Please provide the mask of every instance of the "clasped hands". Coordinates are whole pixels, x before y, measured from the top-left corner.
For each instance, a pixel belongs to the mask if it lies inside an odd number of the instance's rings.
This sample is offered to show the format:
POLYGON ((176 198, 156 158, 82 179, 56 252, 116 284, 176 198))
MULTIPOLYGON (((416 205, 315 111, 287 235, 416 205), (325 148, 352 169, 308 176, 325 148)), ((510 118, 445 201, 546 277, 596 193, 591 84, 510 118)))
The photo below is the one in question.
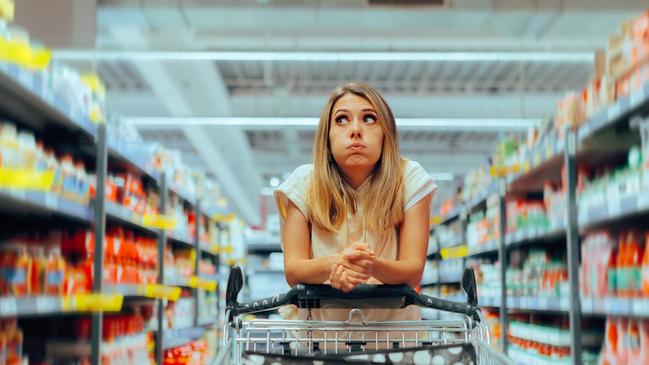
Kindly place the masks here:
POLYGON ((334 256, 330 270, 330 275, 329 279, 331 286, 346 293, 349 292, 357 286, 366 283, 372 276, 374 270, 375 256, 374 252, 364 243, 355 243, 348 247, 340 253, 334 256))

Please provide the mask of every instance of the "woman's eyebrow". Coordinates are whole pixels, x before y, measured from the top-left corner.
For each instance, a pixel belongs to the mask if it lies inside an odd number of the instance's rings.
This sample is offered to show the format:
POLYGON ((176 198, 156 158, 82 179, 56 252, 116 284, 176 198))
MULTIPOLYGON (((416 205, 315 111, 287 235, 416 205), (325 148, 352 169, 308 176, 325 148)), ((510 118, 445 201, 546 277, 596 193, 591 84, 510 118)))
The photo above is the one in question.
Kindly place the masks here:
POLYGON ((375 110, 371 108, 366 108, 361 111, 363 112, 374 112, 375 114, 375 110))
POLYGON ((335 110, 334 115, 335 113, 344 112, 349 112, 348 110, 344 109, 337 109, 339 110, 335 110))

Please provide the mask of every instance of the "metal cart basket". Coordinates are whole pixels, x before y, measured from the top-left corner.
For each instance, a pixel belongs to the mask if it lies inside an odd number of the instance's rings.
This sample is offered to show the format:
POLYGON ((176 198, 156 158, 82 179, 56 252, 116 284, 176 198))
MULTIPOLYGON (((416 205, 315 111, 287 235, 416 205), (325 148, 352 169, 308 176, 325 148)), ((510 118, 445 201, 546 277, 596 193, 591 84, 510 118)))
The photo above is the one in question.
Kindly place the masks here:
POLYGON ((507 357, 491 349, 489 328, 478 307, 474 272, 471 268, 465 270, 462 280, 462 287, 468 298, 467 303, 452 302, 420 294, 406 285, 362 285, 345 294, 327 285, 297 285, 286 293, 248 303, 237 303, 237 296, 243 285, 243 275, 239 267, 233 267, 228 280, 226 295, 226 324, 224 328, 222 347, 217 355, 216 364, 417 364, 439 364, 508 365, 512 363, 507 357), (350 309, 348 321, 319 321, 273 320, 259 319, 244 321, 239 315, 266 311, 290 304, 302 309, 335 308, 350 309), (371 322, 366 321, 361 310, 369 308, 405 308, 408 304, 458 314, 457 319, 441 320, 371 322))

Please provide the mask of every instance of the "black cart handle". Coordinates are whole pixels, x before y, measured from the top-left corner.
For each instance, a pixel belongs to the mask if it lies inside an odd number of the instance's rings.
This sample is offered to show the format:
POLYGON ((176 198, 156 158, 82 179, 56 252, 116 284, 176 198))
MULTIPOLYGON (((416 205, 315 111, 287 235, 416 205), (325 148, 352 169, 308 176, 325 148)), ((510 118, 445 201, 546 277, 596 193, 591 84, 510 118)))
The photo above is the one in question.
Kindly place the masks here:
POLYGON ((299 284, 285 293, 247 303, 237 303, 237 296, 243 285, 243 275, 240 267, 235 266, 231 269, 226 292, 226 307, 230 312, 230 319, 241 314, 262 312, 291 304, 303 309, 329 308, 390 309, 404 308, 409 305, 413 305, 466 315, 477 320, 478 305, 475 275, 472 268, 466 268, 463 274, 461 285, 468 298, 467 303, 462 303, 445 300, 420 294, 407 285, 359 285, 347 294, 328 285, 309 285, 299 284))

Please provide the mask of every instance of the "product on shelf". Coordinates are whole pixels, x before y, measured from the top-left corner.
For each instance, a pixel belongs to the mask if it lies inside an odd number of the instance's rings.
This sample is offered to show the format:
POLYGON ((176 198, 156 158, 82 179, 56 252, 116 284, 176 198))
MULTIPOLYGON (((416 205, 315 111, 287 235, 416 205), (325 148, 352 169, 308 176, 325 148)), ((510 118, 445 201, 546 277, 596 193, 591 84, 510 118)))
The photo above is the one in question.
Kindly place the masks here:
POLYGON ((25 171, 30 174, 28 179, 37 181, 24 181, 27 187, 57 194, 69 200, 87 205, 89 200, 90 180, 82 161, 73 159, 72 155, 65 154, 57 158, 52 150, 44 146, 42 142, 35 137, 33 133, 23 130, 18 130, 14 124, 6 121, 0 121, 0 169, 16 169, 16 171, 25 171), (49 172, 52 176, 45 174, 49 172))
POLYGON ((634 19, 622 22, 620 32, 610 37, 608 43, 606 53, 606 71, 615 82, 615 92, 617 97, 628 95, 634 90, 643 86, 645 82, 649 80, 649 9, 634 19))
POLYGON ((649 238, 649 232, 644 233, 636 230, 628 230, 615 235, 610 232, 604 231, 591 233, 585 238, 582 248, 582 292, 583 296, 602 297, 606 296, 627 297, 649 296, 649 254, 647 242, 649 238))
POLYGON ((444 248, 456 246, 463 243, 462 240, 462 227, 461 222, 458 220, 452 223, 435 227, 432 233, 432 245, 440 248, 444 248))
MULTIPOLYGON (((157 244, 154 238, 136 235, 132 232, 121 227, 113 227, 107 230, 105 244, 104 270, 103 275, 104 282, 112 284, 151 284, 157 282, 157 244)), ((76 258, 71 263, 67 291, 71 293, 86 292, 90 291, 93 278, 93 272, 95 241, 94 232, 87 230, 78 230, 72 234, 62 236, 61 245, 64 255, 76 258)))
POLYGON ((194 273, 194 266, 196 251, 192 249, 180 249, 172 250, 171 245, 168 244, 165 250, 165 257, 164 276, 165 282, 187 281, 194 273))
POLYGON ((516 199, 507 202, 507 233, 512 233, 518 231, 544 231, 550 229, 550 221, 546 212, 543 201, 537 200, 516 199))
POLYGON ((481 310, 486 320, 487 324, 489 328, 490 336, 491 341, 490 346, 495 349, 502 352, 502 342, 501 331, 502 333, 501 324, 499 310, 485 308, 481 310))
POLYGON ((166 328, 179 329, 192 327, 194 322, 194 307, 195 299, 189 296, 189 294, 185 292, 181 298, 174 302, 171 301, 167 303, 166 314, 166 328))
POLYGON ((127 208, 132 212, 141 215, 154 214, 158 214, 159 196, 157 192, 153 189, 145 190, 141 178, 129 173, 120 173, 122 174, 109 175, 106 182, 106 199, 111 202, 118 204, 127 208))
POLYGON ((500 298, 501 292, 500 269, 500 263, 497 261, 493 263, 486 259, 473 259, 468 261, 466 267, 473 267, 476 277, 478 297, 500 298))
POLYGON ((627 364, 644 364, 649 363, 649 322, 645 320, 640 320, 621 318, 608 318, 606 323, 605 332, 605 340, 600 355, 600 364, 608 365, 627 364))
POLYGON ((211 349, 207 340, 198 340, 176 348, 166 350, 163 357, 164 359, 163 365, 202 365, 207 364, 214 354, 214 349, 211 349))
POLYGON ((421 280, 422 284, 430 284, 435 283, 439 281, 439 276, 438 265, 437 260, 430 260, 425 263, 424 269, 421 280))
POLYGON ((477 212, 469 216, 466 232, 467 245, 472 250, 479 250, 484 247, 490 245, 496 245, 500 238, 499 227, 500 223, 498 203, 498 200, 496 196, 492 196, 487 199, 487 210, 477 212))
POLYGON ((507 294, 511 296, 532 296, 555 297, 566 297, 569 295, 568 272, 565 257, 552 257, 549 250, 537 249, 532 249, 527 252, 519 251, 514 251, 511 256, 510 265, 506 273, 507 283, 507 294))

